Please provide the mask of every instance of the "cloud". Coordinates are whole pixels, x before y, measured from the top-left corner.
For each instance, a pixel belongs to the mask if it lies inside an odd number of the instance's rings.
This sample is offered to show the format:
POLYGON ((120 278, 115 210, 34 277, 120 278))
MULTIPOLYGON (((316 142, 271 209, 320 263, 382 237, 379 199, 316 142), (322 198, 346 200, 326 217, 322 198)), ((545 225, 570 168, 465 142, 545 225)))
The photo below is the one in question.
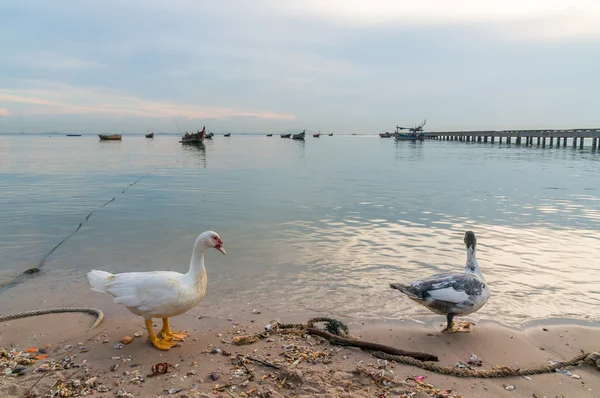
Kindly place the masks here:
POLYGON ((30 115, 100 114, 120 116, 130 116, 154 118, 165 118, 182 117, 190 119, 245 117, 264 119, 282 119, 287 120, 294 119, 294 115, 277 113, 271 111, 249 110, 210 106, 205 106, 164 101, 150 100, 94 88, 78 87, 58 83, 44 82, 38 82, 37 86, 45 86, 45 88, 0 88, 0 102, 21 105, 20 113, 30 115))
POLYGON ((0 116, 6 116, 10 114, 10 112, 6 109, 0 108, 0 116))
POLYGON ((58 53, 47 51, 41 51, 39 52, 28 53, 16 58, 16 61, 22 65, 32 69, 57 69, 62 70, 83 69, 104 68, 106 65, 58 53))
POLYGON ((502 36, 513 38, 554 39, 567 38, 600 37, 600 2, 593 0, 506 0, 502 1, 466 0, 457 1, 437 0, 408 1, 394 0, 371 0, 367 2, 336 0, 323 1, 317 0, 307 0, 300 2, 276 2, 272 5, 285 15, 303 16, 311 19, 318 18, 347 27, 361 28, 452 27, 482 27, 502 36))

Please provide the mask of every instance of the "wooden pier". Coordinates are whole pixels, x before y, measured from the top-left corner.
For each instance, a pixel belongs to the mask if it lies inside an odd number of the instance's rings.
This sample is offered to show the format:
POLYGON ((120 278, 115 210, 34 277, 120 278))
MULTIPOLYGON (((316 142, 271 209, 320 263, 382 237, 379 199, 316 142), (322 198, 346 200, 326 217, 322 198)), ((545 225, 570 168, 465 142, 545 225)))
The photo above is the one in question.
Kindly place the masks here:
POLYGON ((550 147, 560 147, 562 142, 563 147, 567 147, 567 139, 571 140, 572 147, 576 148, 579 142, 579 149, 584 149, 585 138, 592 138, 591 145, 592 150, 600 149, 600 128, 594 128, 592 129, 545 130, 522 130, 480 131, 424 132, 426 139, 445 140, 450 141, 471 142, 490 143, 494 144, 496 139, 500 143, 512 144, 513 140, 516 145, 537 146, 546 147, 548 143, 550 147))

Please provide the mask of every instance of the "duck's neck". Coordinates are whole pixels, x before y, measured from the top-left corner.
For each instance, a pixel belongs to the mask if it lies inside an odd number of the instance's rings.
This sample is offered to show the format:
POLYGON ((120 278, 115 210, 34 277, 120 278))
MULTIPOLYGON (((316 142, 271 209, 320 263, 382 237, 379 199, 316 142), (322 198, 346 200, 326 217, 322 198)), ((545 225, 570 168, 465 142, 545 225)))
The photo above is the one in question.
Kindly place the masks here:
POLYGON ((465 268, 465 272, 470 273, 471 273, 482 279, 483 279, 478 262, 476 258, 476 253, 475 248, 471 246, 471 247, 467 248, 467 258, 465 268))
POLYGON ((192 255, 190 263, 190 267, 187 274, 193 279, 197 279, 201 277, 206 274, 206 270, 204 260, 204 253, 206 248, 202 242, 196 242, 192 255))

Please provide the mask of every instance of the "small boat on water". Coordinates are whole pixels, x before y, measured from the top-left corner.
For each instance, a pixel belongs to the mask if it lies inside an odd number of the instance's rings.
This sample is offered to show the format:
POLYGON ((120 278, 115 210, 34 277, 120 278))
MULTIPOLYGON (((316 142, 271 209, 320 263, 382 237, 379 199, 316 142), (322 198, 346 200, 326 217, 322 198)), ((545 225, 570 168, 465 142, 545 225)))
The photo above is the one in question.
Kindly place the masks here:
POLYGON ((80 134, 66 134, 67 137, 79 137, 82 135, 80 134))
POLYGON ((281 136, 280 134, 281 138, 291 138, 291 134, 281 134, 281 136))
POLYGON ((116 140, 121 141, 122 139, 122 135, 120 134, 114 134, 110 135, 98 134, 100 140, 116 140))
POLYGON ((147 134, 145 134, 145 138, 154 138, 154 131, 153 133, 147 134))
POLYGON ((388 138, 392 137, 392 134, 388 132, 384 132, 386 133, 381 133, 379 134, 380 138, 388 138))
POLYGON ((303 130, 303 132, 298 134, 294 134, 292 137, 293 140, 304 140, 305 138, 305 130, 303 130))
POLYGON ((317 134, 313 134, 314 139, 315 138, 319 138, 321 134, 319 133, 317 134))
POLYGON ((231 135, 231 133, 226 133, 228 134, 224 134, 224 137, 230 137, 231 135))
POLYGON ((214 133, 213 132, 209 132, 209 133, 205 135, 205 139, 211 139, 211 141, 214 136, 214 133))
POLYGON ((265 136, 270 137, 274 136, 272 135, 274 134, 268 134, 265 136))
POLYGON ((328 136, 333 136, 333 133, 329 133, 331 134, 328 134, 328 136))
POLYGON ((203 144, 203 142, 206 136, 206 130, 204 125, 202 132, 201 130, 196 133, 189 134, 187 131, 185 134, 179 142, 183 144, 203 144))

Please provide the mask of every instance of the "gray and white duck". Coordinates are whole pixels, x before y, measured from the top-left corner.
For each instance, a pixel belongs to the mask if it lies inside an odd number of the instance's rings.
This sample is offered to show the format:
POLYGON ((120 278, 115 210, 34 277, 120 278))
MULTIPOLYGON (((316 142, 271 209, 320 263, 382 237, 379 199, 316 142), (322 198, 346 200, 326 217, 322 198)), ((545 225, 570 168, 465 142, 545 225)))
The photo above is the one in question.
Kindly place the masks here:
POLYGON ((391 287, 400 291, 405 294, 411 299, 423 305, 433 312, 447 317, 447 327, 441 331, 446 333, 463 332, 470 332, 473 323, 461 321, 456 325, 452 319, 456 316, 464 316, 478 311, 487 301, 490 296, 490 289, 483 276, 476 258, 476 237, 472 231, 467 231, 464 237, 467 253, 466 265, 463 272, 452 272, 436 274, 426 278, 407 283, 391 283, 391 287))

